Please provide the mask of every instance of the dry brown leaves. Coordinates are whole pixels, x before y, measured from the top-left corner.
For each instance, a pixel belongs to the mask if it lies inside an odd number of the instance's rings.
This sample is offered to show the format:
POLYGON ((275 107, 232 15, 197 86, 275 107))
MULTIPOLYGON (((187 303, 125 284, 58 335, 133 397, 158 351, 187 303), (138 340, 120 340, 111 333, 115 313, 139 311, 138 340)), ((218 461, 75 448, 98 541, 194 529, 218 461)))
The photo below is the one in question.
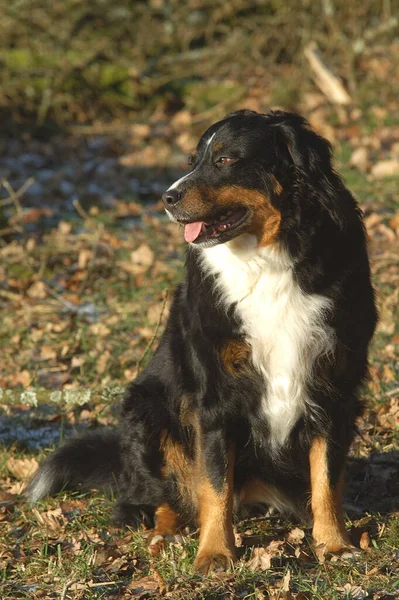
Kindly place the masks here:
POLYGON ((35 473, 38 468, 38 463, 35 458, 31 458, 17 459, 13 457, 9 457, 7 461, 7 467, 10 472, 18 479, 27 480, 35 473))

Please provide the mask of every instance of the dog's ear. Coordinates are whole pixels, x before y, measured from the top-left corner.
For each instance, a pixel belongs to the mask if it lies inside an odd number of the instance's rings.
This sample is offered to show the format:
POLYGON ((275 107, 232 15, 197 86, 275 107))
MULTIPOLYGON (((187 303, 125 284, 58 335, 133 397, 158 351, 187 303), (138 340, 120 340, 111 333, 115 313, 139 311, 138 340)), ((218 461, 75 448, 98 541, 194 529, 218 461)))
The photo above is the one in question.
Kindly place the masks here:
POLYGON ((277 128, 287 151, 295 167, 306 173, 314 175, 318 173, 323 175, 332 170, 331 160, 332 158, 332 151, 330 143, 312 130, 307 120, 298 114, 281 111, 275 111, 271 113, 271 125, 277 128))
POLYGON ((314 191, 314 196, 333 221, 341 228, 347 223, 358 210, 354 198, 344 185, 341 179, 332 166, 332 148, 329 142, 312 130, 307 120, 299 115, 280 111, 270 112, 270 125, 275 128, 276 136, 283 153, 282 160, 285 162, 289 161, 294 167, 302 180, 307 182, 308 187, 314 191))

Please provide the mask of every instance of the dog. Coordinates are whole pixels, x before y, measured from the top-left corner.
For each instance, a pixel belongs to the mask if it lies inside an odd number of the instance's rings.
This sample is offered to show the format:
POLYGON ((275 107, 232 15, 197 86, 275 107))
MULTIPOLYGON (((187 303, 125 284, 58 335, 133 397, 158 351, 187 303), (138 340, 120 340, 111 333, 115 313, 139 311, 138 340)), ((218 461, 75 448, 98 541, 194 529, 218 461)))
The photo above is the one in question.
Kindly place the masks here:
POLYGON ((358 391, 368 372, 368 345, 375 328, 377 316, 368 258, 365 230, 358 205, 333 168, 331 146, 298 114, 277 111, 261 114, 247 110, 232 113, 206 130, 188 161, 192 168, 162 195, 169 219, 183 226, 187 247, 185 279, 175 292, 168 321, 158 347, 145 370, 133 381, 122 403, 119 430, 94 431, 66 443, 44 460, 26 491, 32 501, 75 486, 112 488, 118 496, 114 513, 116 522, 153 528, 152 540, 172 535, 186 523, 196 523, 200 529, 195 569, 202 574, 229 567, 235 558, 233 518, 242 506, 263 505, 312 521, 314 544, 324 544, 327 552, 338 552, 352 545, 345 529, 342 502, 344 463, 355 432, 355 422, 363 407, 358 391))

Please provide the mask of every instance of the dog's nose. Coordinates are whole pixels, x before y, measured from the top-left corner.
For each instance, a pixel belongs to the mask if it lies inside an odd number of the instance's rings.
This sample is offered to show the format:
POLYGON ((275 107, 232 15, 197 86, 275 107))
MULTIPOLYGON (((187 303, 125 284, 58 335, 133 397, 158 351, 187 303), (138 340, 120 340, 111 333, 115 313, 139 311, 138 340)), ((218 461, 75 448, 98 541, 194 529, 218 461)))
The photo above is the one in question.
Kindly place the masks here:
POLYGON ((180 200, 181 198, 181 193, 179 192, 175 189, 170 189, 163 194, 162 199, 166 208, 175 206, 180 200))

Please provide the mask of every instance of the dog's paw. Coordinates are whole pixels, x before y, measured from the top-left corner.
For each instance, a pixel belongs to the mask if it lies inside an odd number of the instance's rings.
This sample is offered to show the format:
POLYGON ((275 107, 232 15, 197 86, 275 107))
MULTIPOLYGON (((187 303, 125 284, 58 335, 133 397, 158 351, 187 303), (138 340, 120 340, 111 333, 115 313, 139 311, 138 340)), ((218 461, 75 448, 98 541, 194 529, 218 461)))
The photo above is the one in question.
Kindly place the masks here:
POLYGON ((331 559, 333 562, 342 559, 346 559, 353 558, 360 553, 360 550, 354 546, 349 538, 345 533, 341 536, 338 532, 334 535, 326 535, 317 537, 313 534, 315 542, 314 550, 319 562, 323 563, 326 559, 326 555, 333 555, 331 559))
POLYGON ((196 572, 202 575, 207 575, 213 572, 225 571, 229 569, 233 566, 234 556, 227 550, 226 553, 222 553, 202 552, 198 554, 195 560, 194 565, 196 572))
POLYGON ((314 541, 316 547, 324 546, 325 549, 325 553, 331 553, 336 554, 348 549, 355 549, 346 531, 343 529, 336 527, 314 527, 312 533, 314 541))

